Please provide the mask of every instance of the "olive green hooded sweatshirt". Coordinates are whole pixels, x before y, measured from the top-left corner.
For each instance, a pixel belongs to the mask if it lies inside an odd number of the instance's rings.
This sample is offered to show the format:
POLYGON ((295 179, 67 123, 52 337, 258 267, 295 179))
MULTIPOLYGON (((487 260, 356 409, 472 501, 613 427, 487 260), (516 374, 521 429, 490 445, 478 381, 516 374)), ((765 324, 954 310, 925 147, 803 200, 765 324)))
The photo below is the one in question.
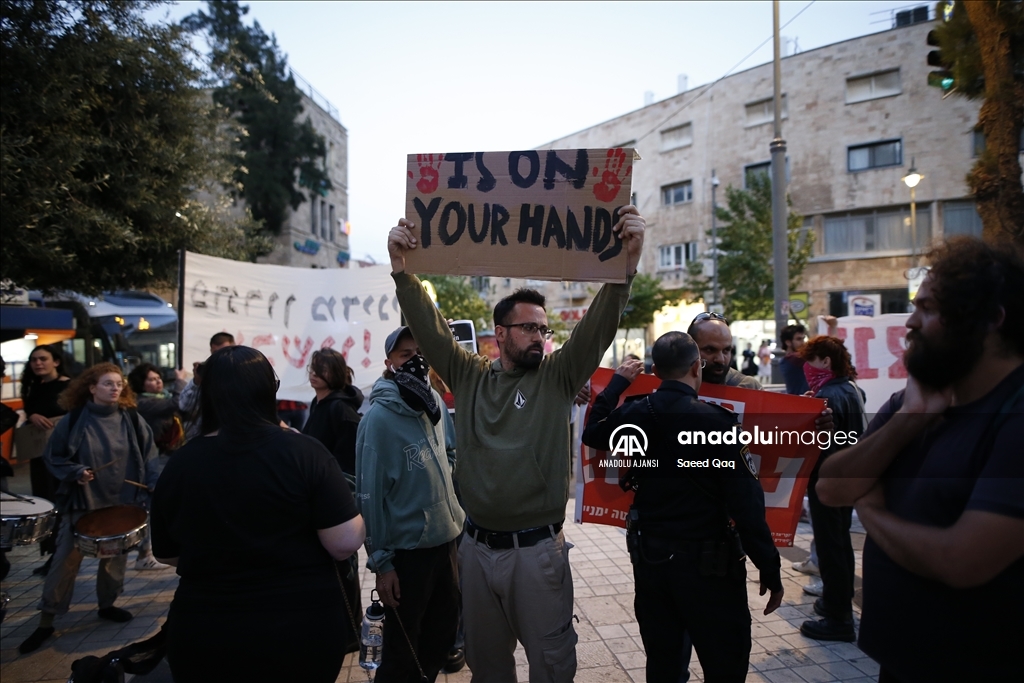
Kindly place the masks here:
POLYGON ((505 370, 499 362, 467 352, 455 342, 444 318, 430 300, 417 277, 406 273, 395 273, 394 278, 401 308, 424 357, 451 389, 455 397, 455 424, 458 458, 455 474, 466 512, 474 524, 493 531, 514 531, 563 522, 569 494, 570 468, 570 409, 574 398, 594 372, 615 335, 621 314, 629 298, 630 284, 604 285, 564 346, 545 357, 538 368, 505 370))

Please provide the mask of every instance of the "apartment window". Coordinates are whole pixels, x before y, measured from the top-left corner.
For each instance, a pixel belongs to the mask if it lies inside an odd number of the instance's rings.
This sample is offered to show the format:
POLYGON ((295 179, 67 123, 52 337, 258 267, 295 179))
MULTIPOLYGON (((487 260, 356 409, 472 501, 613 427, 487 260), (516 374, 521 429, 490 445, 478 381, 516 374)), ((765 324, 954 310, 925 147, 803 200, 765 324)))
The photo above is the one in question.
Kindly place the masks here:
MULTIPOLYGON (((824 254, 854 254, 914 249, 909 206, 892 209, 885 209, 824 216, 824 254)), ((930 205, 919 203, 916 208, 917 237, 916 246, 920 249, 928 244, 931 234, 930 205)))
POLYGON ((664 246, 659 247, 659 270, 664 270, 681 269, 688 262, 697 260, 697 241, 692 241, 684 243, 664 246))
POLYGON ((328 214, 326 201, 321 200, 320 205, 320 235, 323 239, 327 239, 327 222, 328 214))
POLYGON ((846 82, 846 100, 848 104, 897 95, 901 93, 900 76, 899 69, 894 69, 864 76, 849 78, 846 82))
POLYGON ((977 158, 985 151, 986 145, 985 133, 979 128, 973 130, 972 143, 972 157, 977 158))
POLYGON ((900 140, 889 140, 863 145, 848 147, 848 171, 853 172, 884 167, 902 165, 902 145, 900 140))
POLYGON ((692 145, 693 140, 692 123, 687 123, 682 125, 665 130, 661 132, 661 146, 660 151, 664 152, 692 145))
MULTIPOLYGON (((759 125, 774 121, 774 98, 767 98, 750 103, 745 106, 746 114, 746 127, 759 125)), ((788 118, 788 98, 784 93, 781 98, 781 118, 788 118)))
POLYGON ((684 182, 662 187, 664 205, 668 206, 692 202, 692 181, 686 181, 684 182))
POLYGON ((968 235, 980 238, 982 233, 982 222, 973 201, 966 201, 962 202, 946 202, 943 207, 943 222, 944 236, 949 237, 955 235, 968 235))
POLYGON ((310 202, 311 208, 311 234, 316 235, 318 231, 317 210, 317 200, 311 198, 310 202))
POLYGON ((332 203, 329 207, 329 241, 333 243, 335 240, 335 228, 336 224, 335 213, 335 207, 332 203))
MULTIPOLYGON (((753 184, 753 179, 758 176, 765 176, 770 182, 771 176, 771 161, 761 163, 751 164, 744 167, 744 189, 750 189, 753 184)), ((790 174, 789 159, 787 155, 785 162, 785 171, 786 183, 790 182, 790 174)))

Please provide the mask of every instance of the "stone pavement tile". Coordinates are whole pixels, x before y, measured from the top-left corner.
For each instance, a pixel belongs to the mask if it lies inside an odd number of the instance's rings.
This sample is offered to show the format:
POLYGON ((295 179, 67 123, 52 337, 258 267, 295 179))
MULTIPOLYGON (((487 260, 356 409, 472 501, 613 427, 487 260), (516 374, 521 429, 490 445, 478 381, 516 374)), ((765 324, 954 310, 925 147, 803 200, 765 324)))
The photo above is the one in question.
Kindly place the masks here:
POLYGON ((593 589, 587 586, 578 587, 574 585, 574 598, 588 597, 592 597, 594 594, 593 589))
POLYGON ((824 646, 818 645, 805 648, 802 651, 810 660, 817 664, 839 661, 843 661, 841 657, 824 646))
POLYGON ((862 677, 866 673, 854 666, 850 663, 845 661, 837 661, 819 664, 822 668, 838 679, 843 680, 862 677))
POLYGON ((626 637, 606 639, 603 642, 612 653, 632 652, 638 649, 633 638, 626 636, 626 637))
POLYGON ((864 673, 870 676, 877 676, 879 672, 879 664, 870 658, 866 656, 860 659, 855 659, 851 661, 854 666, 864 673))
POLYGON ((622 589, 620 584, 615 584, 607 583, 609 584, 594 586, 591 590, 594 596, 618 596, 622 589))
POLYGON ((797 631, 790 631, 789 634, 781 636, 790 646, 796 649, 803 649, 823 645, 823 641, 818 641, 807 637, 797 631))
POLYGON ((599 641, 603 639, 598 633, 593 625, 587 621, 581 620, 579 624, 574 624, 577 634, 579 642, 599 641))
MULTIPOLYGON (((578 643, 576 649, 578 669, 583 670, 592 671, 598 668, 617 668, 615 657, 605 642, 587 642, 585 643, 578 643)), ((582 680, 589 680, 592 676, 588 674, 584 677, 576 676, 582 680)))
POLYGON ((612 625, 597 626, 596 629, 602 640, 606 640, 622 638, 626 637, 628 634, 620 625, 614 624, 612 625))
POLYGON ((851 643, 839 642, 841 643, 831 643, 824 645, 829 649, 844 659, 850 661, 865 658, 864 654, 855 644, 851 643))
POLYGON ((627 671, 634 669, 640 669, 646 667, 646 655, 642 652, 629 652, 625 653, 618 653, 614 655, 623 669, 627 671))
POLYGON ((591 587, 595 587, 603 585, 608 585, 610 582, 606 576, 602 574, 602 575, 591 576, 586 578, 587 585, 591 587))
POLYGON ((516 667, 517 683, 529 683, 529 669, 528 665, 520 665, 516 667))
POLYGON ((592 566, 603 568, 606 567, 613 567, 617 565, 610 559, 605 558, 601 559, 592 560, 592 566))
POLYGON ((750 664, 756 671, 763 672, 776 669, 786 668, 789 664, 794 662, 781 658, 775 653, 764 652, 750 655, 750 664))
POLYGON ((757 641, 766 651, 770 653, 789 650, 792 647, 784 640, 778 636, 771 636, 757 639, 757 641))
POLYGON ((586 565, 584 565, 577 568, 573 567, 573 573, 574 579, 577 577, 586 577, 599 576, 603 574, 602 569, 586 565))
POLYGON ((644 668, 639 668, 637 669, 633 669, 626 672, 629 677, 629 680, 633 683, 646 683, 646 672, 644 668))
POLYGON ((790 670, 809 683, 828 683, 837 680, 833 675, 818 665, 811 665, 807 666, 796 667, 790 670))
POLYGON ((595 626, 600 626, 614 624, 622 624, 633 621, 633 615, 625 609, 611 597, 607 596, 583 598, 576 600, 577 605, 581 608, 588 620, 595 626))
POLYGON ((771 683, 806 683, 804 679, 789 669, 784 668, 782 669, 776 669, 769 671, 763 673, 764 677, 771 683))
POLYGON ((779 636, 785 636, 793 633, 793 627, 789 622, 782 620, 776 620, 778 621, 768 622, 761 625, 772 635, 779 636))

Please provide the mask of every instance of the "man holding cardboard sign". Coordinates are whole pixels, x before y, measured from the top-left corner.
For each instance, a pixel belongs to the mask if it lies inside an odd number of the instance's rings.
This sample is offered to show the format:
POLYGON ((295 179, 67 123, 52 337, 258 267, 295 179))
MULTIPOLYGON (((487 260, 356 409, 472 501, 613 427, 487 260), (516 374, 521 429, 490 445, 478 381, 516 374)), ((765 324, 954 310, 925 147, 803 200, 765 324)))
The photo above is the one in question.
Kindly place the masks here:
MULTIPOLYGON (((406 273, 407 255, 421 250, 417 222, 403 219, 390 233, 388 245, 399 302, 425 358, 451 388, 456 399, 456 434, 459 457, 456 473, 468 518, 468 534, 460 549, 467 661, 477 682, 516 682, 514 650, 518 638, 527 652, 531 681, 572 681, 576 670, 576 634, 572 625, 573 593, 567 544, 561 531, 569 491, 570 453, 569 413, 572 401, 599 364, 616 331, 642 249, 645 222, 634 206, 623 206, 611 231, 622 246, 619 269, 628 275, 624 284, 605 284, 565 345, 545 358, 542 344, 550 332, 542 295, 532 290, 519 290, 495 307, 495 334, 501 356, 496 362, 473 354, 456 344, 443 317, 433 306, 416 277, 406 273)), ((506 271, 520 267, 515 261, 505 264, 506 271)))

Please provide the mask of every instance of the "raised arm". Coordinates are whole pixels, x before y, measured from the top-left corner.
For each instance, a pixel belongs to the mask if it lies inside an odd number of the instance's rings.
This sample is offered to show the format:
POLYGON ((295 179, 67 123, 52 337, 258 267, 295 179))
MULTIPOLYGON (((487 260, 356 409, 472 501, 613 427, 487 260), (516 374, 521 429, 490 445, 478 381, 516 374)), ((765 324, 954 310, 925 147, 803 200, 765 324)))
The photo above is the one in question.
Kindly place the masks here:
POLYGON ((425 292, 419 279, 415 276, 405 272, 405 252, 417 248, 417 241, 412 231, 416 224, 403 218, 389 233, 388 249, 391 256, 394 280, 396 284, 396 295, 407 323, 424 357, 445 383, 455 391, 461 377, 460 369, 474 363, 477 357, 460 347, 453 337, 447 322, 425 292))

